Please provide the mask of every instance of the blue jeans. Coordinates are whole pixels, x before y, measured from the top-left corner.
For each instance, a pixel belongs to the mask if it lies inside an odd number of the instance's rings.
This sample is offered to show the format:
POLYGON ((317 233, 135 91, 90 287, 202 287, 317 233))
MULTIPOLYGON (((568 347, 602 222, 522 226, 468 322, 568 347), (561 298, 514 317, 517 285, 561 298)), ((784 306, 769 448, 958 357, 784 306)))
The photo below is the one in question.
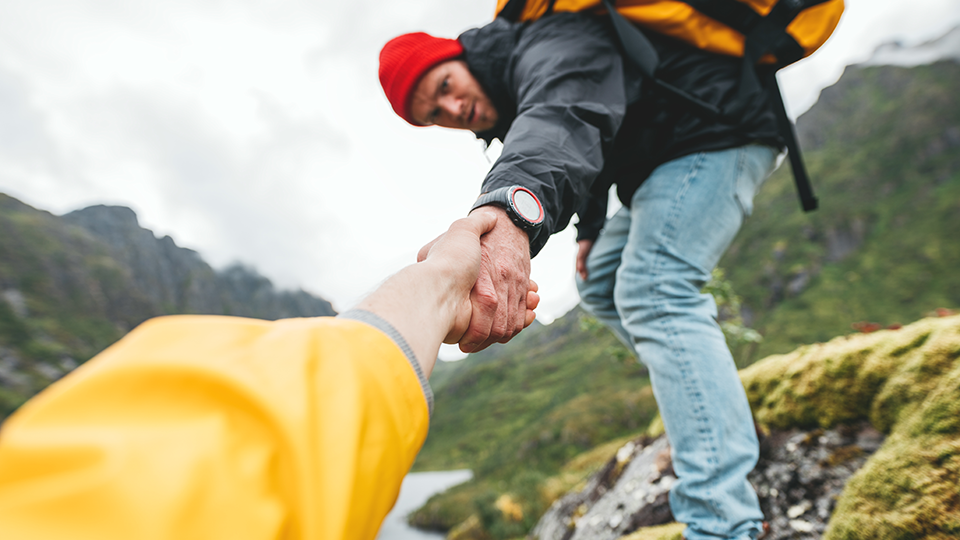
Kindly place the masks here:
POLYGON ((587 260, 588 280, 577 282, 584 308, 611 327, 649 369, 651 383, 672 448, 674 468, 679 478, 669 497, 675 519, 688 525, 684 536, 689 540, 754 538, 760 531, 763 518, 755 492, 745 477, 755 467, 759 451, 751 411, 731 354, 716 320, 717 310, 713 296, 699 292, 752 209, 753 196, 775 167, 776 150, 766 146, 748 145, 740 148, 685 156, 658 167, 634 194, 630 205, 608 219, 587 260))

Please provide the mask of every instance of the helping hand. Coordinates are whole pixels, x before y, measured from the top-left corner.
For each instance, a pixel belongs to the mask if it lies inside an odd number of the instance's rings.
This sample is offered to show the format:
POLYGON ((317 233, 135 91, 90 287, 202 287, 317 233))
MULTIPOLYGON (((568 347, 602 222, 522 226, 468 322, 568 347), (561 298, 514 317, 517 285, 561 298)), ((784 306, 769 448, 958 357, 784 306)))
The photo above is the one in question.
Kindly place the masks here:
MULTIPOLYGON (((536 319, 534 311, 539 302, 537 285, 529 279, 530 268, 529 241, 528 235, 514 225, 503 210, 488 206, 475 209, 467 220, 476 219, 488 224, 491 218, 496 220, 494 227, 480 237, 478 278, 470 293, 471 314, 468 327, 457 339, 463 352, 477 352, 496 342, 505 343, 536 319)), ((420 250, 418 261, 426 260, 453 230, 449 231, 420 250)), ((459 316, 458 323, 445 342, 453 342, 452 338, 461 327, 459 316)), ((476 259, 470 258, 471 268, 476 259)))

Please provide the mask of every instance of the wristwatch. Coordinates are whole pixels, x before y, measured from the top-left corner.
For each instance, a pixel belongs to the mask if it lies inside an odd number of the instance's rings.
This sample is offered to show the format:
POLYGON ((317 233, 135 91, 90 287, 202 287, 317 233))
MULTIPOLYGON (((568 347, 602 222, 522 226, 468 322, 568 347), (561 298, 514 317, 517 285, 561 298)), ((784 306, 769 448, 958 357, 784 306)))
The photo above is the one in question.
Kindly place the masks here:
POLYGON ((516 226, 527 233, 531 240, 537 236, 544 219, 544 213, 542 204, 533 192, 523 186, 510 186, 496 189, 480 195, 470 211, 483 206, 491 205, 503 208, 516 226))

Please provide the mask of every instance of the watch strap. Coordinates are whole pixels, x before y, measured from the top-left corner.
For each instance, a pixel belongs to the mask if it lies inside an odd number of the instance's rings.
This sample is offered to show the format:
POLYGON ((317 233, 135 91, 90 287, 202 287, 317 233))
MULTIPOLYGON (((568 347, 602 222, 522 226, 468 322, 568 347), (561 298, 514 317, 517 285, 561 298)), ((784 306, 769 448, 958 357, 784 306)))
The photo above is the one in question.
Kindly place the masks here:
POLYGON ((517 227, 526 232, 531 242, 538 237, 544 218, 543 206, 532 191, 522 186, 517 185, 499 188, 480 195, 470 211, 483 206, 492 205, 503 208, 512 221, 517 227))

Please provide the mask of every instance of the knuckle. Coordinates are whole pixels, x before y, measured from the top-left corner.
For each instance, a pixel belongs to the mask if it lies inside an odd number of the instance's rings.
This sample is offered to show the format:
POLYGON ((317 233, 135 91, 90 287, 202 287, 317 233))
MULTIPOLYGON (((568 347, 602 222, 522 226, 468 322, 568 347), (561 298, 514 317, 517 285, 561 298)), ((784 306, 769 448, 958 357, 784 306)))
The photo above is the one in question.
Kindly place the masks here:
POLYGON ((496 310, 499 304, 497 293, 490 293, 486 294, 479 294, 475 300, 475 310, 478 309, 481 311, 487 312, 496 310))
POLYGON ((472 344, 478 343, 482 341, 483 337, 476 331, 472 331, 468 330, 460 340, 461 343, 472 344))
POLYGON ((498 305, 499 296, 495 288, 477 285, 479 286, 474 288, 472 302, 476 305, 482 306, 485 309, 489 309, 498 305))

